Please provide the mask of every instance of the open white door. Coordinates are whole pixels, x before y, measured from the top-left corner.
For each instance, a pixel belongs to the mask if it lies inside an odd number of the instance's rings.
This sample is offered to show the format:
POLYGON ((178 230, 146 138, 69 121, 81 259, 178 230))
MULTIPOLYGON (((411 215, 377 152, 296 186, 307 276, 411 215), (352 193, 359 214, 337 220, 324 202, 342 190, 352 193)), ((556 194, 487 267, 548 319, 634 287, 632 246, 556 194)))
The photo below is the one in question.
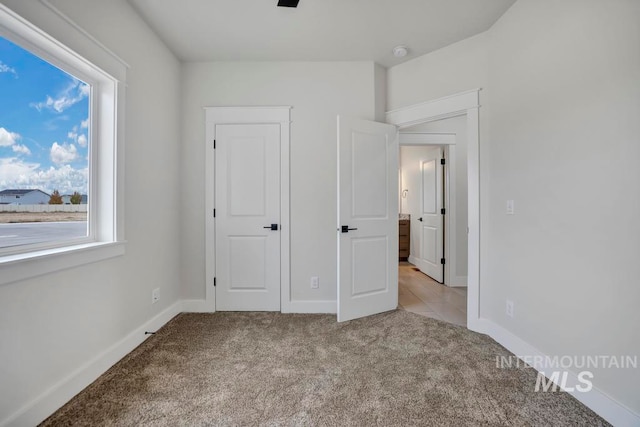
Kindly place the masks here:
POLYGON ((444 221, 442 212, 443 204, 443 168, 442 161, 443 157, 441 148, 436 148, 431 151, 427 157, 420 160, 421 188, 422 192, 421 197, 420 216, 418 220, 421 246, 420 250, 418 267, 421 271, 442 284, 444 277, 444 257, 443 253, 444 221))
POLYGON ((337 318, 339 322, 396 309, 398 301, 398 205, 397 199, 398 183, 398 147, 397 128, 392 125, 338 116, 338 271, 337 318))

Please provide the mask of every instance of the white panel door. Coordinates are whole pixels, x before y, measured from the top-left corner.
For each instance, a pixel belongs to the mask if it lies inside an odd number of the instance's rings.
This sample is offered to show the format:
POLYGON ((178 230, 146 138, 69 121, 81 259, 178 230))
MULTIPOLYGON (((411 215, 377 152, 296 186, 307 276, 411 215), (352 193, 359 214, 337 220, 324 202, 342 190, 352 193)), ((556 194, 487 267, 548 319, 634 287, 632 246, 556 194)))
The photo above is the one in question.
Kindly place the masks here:
POLYGON ((423 272, 438 282, 443 283, 444 271, 443 258, 444 217, 442 213, 443 203, 443 166, 441 162, 443 158, 442 149, 435 149, 425 158, 420 159, 421 187, 421 195, 420 216, 418 220, 420 237, 420 250, 418 268, 423 272))
POLYGON ((216 311, 280 311, 280 127, 276 124, 242 124, 238 125, 216 125, 215 174, 216 274, 216 311))
POLYGON ((392 125, 338 116, 338 307, 338 322, 396 309, 398 300, 398 205, 397 201, 398 181, 398 143, 396 127, 392 125))

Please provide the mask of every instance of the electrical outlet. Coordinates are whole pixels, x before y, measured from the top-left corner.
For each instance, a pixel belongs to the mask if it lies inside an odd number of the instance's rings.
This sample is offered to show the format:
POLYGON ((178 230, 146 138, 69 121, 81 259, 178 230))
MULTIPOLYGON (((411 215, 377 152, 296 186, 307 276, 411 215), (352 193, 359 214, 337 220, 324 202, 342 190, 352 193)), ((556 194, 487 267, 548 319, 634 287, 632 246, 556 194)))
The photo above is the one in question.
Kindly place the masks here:
POLYGON ((514 316, 514 302, 512 301, 507 299, 506 302, 506 315, 509 317, 513 318, 514 316))
POLYGON ((311 277, 311 288, 314 289, 318 289, 319 287, 319 278, 318 276, 315 276, 311 277))
POLYGON ((514 200, 507 200, 506 205, 506 214, 510 215, 514 215, 515 213, 515 204, 514 200))
POLYGON ((154 288, 152 292, 152 304, 156 303, 160 298, 160 288, 154 288))

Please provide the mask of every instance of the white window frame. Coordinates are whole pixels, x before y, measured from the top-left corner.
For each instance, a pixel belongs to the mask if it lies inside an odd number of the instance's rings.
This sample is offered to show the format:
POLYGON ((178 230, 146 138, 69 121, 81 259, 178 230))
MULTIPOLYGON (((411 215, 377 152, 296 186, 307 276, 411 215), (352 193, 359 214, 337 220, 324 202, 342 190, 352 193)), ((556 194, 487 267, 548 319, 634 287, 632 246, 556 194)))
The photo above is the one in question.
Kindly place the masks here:
MULTIPOLYGON (((124 133, 122 125, 124 93, 123 68, 113 70, 119 79, 93 64, 46 33, 25 20, 5 6, 0 4, 0 35, 91 86, 89 125, 89 147, 88 236, 84 238, 0 249, 0 285, 118 256, 124 254, 123 187, 122 177, 123 173, 122 141, 124 133)), ((94 45, 98 50, 102 46, 94 45)))

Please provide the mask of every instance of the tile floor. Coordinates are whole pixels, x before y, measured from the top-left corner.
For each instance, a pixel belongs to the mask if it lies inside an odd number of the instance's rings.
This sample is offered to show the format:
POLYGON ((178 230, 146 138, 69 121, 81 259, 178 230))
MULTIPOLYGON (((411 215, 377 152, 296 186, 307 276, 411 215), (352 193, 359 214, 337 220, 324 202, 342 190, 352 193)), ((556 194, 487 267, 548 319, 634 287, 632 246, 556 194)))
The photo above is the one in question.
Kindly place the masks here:
POLYGON ((466 314, 467 288, 461 287, 452 288, 440 284, 421 272, 413 265, 407 262, 399 262, 399 308, 422 315, 466 327, 466 314))

